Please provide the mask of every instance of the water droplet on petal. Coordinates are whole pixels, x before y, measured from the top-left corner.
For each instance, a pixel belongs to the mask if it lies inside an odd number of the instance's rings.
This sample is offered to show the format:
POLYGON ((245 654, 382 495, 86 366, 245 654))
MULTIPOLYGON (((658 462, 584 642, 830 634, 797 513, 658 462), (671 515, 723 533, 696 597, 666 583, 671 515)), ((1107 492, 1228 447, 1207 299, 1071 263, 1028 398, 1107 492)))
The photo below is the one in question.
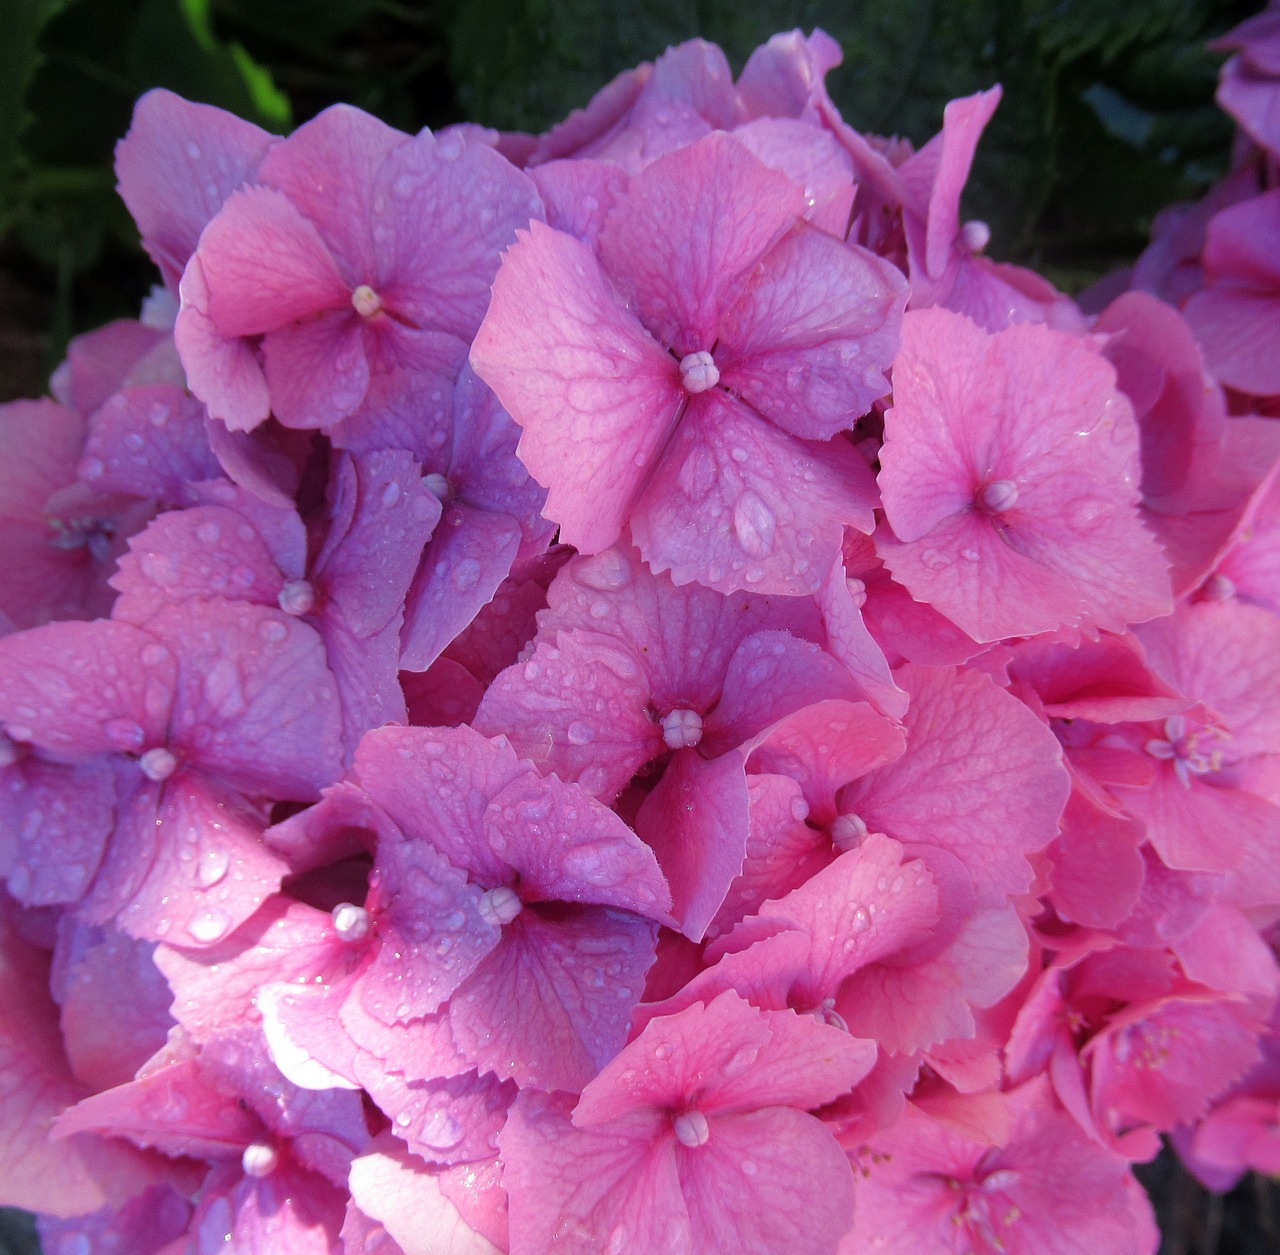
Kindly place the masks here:
POLYGON ((188 932, 196 941, 206 944, 215 942, 225 935, 230 925, 230 920, 224 911, 214 908, 199 913, 188 923, 188 932))
POLYGON ((226 851, 212 847, 204 852, 197 871, 198 882, 202 888, 210 888, 218 884, 225 878, 230 866, 230 856, 226 851))
POLYGON ((594 731, 590 725, 580 720, 576 720, 570 723, 566 731, 567 738, 571 744, 578 746, 589 744, 594 738, 594 731))
MULTIPOLYGON (((103 730, 110 741, 122 749, 129 750, 140 748, 145 735, 141 726, 133 720, 117 718, 106 722, 103 730)), ((21 736, 22 729, 12 728, 11 732, 19 739, 29 739, 21 736)))
POLYGON ((442 1109, 432 1113, 425 1122, 418 1134, 418 1140, 437 1150, 447 1150, 457 1145, 462 1139, 464 1130, 460 1122, 448 1112, 442 1109))
POLYGON ((776 518, 773 512, 755 492, 745 491, 738 497, 733 509, 733 528, 739 544, 746 553, 754 557, 764 557, 773 551, 776 527, 776 518))
POLYGON ((457 590, 465 592, 475 587, 479 580, 481 569, 480 563, 476 559, 470 558, 465 558, 458 563, 452 572, 451 581, 457 590))

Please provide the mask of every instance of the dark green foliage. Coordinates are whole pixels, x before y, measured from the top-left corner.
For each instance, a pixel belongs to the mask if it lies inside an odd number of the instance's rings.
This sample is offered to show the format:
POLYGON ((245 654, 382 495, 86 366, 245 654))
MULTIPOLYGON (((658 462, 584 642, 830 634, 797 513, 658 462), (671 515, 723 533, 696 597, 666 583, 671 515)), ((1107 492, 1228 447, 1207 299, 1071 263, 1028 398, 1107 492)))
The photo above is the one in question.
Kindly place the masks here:
POLYGON ((1218 61, 1206 52, 1204 42, 1249 15, 1257 5, 1207 0, 881 0, 744 3, 740 0, 703 0, 694 6, 664 0, 453 0, 449 60, 468 113, 496 126, 538 130, 587 100, 594 89, 624 67, 659 54, 666 45, 697 35, 722 43, 736 67, 774 29, 821 27, 840 40, 847 56, 830 83, 836 101, 853 125, 922 142, 937 130, 946 100, 1002 82, 1006 96, 981 149, 967 209, 992 222, 996 254, 1056 267, 1059 276, 1085 280, 1141 248, 1151 216, 1170 199, 1198 194, 1224 166, 1231 127, 1211 103, 1218 61))
POLYGON ((451 119, 452 89, 441 82, 442 43, 426 6, 388 0, 0 0, 0 312, 16 294, 46 292, 49 322, 44 367, 55 364, 71 334, 136 309, 152 280, 131 221, 115 193, 112 156, 115 143, 127 128, 135 99, 150 87, 165 86, 187 97, 234 111, 280 133, 338 99, 349 99, 398 125, 412 128, 451 119))

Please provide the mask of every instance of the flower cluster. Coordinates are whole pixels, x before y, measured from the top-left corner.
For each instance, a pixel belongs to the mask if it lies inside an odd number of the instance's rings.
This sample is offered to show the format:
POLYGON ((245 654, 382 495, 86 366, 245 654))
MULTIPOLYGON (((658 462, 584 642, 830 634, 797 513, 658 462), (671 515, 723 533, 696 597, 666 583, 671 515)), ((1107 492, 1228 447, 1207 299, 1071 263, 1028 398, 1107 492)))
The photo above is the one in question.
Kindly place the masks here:
POLYGON ((1170 211, 1140 264, 1081 307, 1030 271, 988 260, 986 226, 960 218, 961 190, 1000 89, 948 104, 941 133, 920 149, 854 131, 823 87, 841 52, 824 33, 777 35, 734 78, 720 49, 696 40, 615 79, 583 110, 539 138, 463 126, 409 136, 339 105, 284 138, 159 90, 143 98, 116 156, 120 190, 164 279, 140 315, 74 340, 47 398, 0 408, 0 1185, 0 1200, 37 1211, 50 1255, 494 1255, 868 1255, 880 1251, 1151 1255, 1159 1235, 1130 1163, 1153 1157, 1166 1133, 1209 1184, 1280 1165, 1280 431, 1275 340, 1280 323, 1280 18, 1270 14, 1236 31, 1221 97, 1246 130, 1236 171, 1203 205, 1170 211))

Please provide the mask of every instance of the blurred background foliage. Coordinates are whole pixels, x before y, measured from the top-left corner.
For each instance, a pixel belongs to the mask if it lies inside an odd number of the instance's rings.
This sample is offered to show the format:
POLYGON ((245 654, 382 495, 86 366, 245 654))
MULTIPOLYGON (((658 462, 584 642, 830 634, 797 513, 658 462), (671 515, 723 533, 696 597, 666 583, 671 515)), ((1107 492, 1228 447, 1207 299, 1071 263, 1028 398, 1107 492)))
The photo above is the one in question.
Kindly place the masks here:
POLYGON ((852 124, 923 141, 937 129, 946 100, 1003 82, 1006 96, 981 150, 965 210, 992 223, 994 255, 1035 265, 1071 291, 1139 251, 1154 213, 1171 200, 1197 195, 1225 168, 1231 130, 1211 102, 1219 60, 1204 45, 1259 6, 1225 0, 655 0, 0 0, 0 396, 36 391, 70 335, 136 308, 151 279, 128 217, 114 193, 110 157, 138 95, 156 85, 235 111, 273 130, 286 131, 335 101, 348 100, 407 130, 469 118, 501 128, 542 130, 585 101, 614 74, 696 34, 722 43, 736 67, 775 30, 821 26, 842 42, 847 60, 830 80, 834 97, 852 124))

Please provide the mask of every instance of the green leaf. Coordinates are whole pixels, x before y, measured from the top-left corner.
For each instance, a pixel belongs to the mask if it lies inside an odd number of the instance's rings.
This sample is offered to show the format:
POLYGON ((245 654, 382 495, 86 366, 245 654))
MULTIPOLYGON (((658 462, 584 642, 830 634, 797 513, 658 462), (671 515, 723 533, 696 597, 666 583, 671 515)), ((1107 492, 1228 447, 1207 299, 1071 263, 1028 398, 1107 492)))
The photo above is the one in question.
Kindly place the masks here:
POLYGON ((65 5, 68 0, 0 0, 0 61, 0 207, 8 201, 22 134, 28 120, 25 104, 26 94, 40 62, 39 38, 46 25, 65 5))
POLYGON ((222 107, 277 131, 288 130, 292 121, 290 102, 276 87, 269 71, 252 58, 242 46, 222 42, 214 28, 209 0, 147 0, 140 8, 129 37, 130 73, 141 89, 161 85, 192 99, 222 107))

